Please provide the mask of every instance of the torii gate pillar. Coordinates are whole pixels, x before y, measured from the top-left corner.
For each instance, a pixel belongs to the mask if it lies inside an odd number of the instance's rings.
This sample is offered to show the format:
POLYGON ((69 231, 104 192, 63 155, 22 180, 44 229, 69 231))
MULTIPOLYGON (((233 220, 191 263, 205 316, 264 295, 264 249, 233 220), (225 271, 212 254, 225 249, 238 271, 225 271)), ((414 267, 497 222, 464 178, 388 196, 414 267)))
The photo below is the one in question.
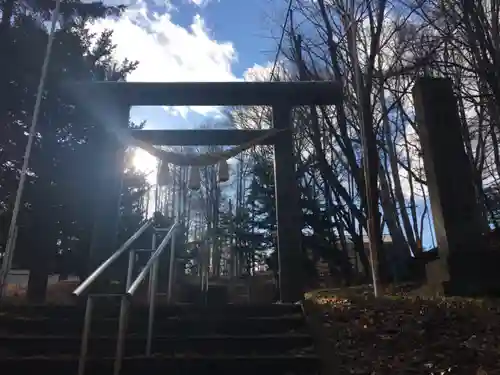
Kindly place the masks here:
MULTIPOLYGON (((126 146, 121 143, 114 134, 108 133, 101 138, 96 146, 96 152, 100 154, 99 158, 101 162, 98 166, 98 180, 95 187, 96 191, 95 198, 93 205, 93 222, 89 255, 89 265, 91 271, 108 258, 118 247, 117 238, 119 226, 121 197, 123 180, 125 153, 126 146)), ((128 128, 130 107, 126 105, 117 105, 108 113, 114 118, 113 122, 118 126, 124 128, 128 128)), ((89 166, 92 168, 97 166, 89 166)))
POLYGON ((278 269, 278 280, 280 287, 280 301, 297 301, 303 298, 304 278, 301 224, 303 220, 297 186, 296 165, 292 128, 292 107, 284 103, 273 106, 273 122, 274 128, 284 130, 276 140, 274 150, 274 166, 277 227, 278 269))

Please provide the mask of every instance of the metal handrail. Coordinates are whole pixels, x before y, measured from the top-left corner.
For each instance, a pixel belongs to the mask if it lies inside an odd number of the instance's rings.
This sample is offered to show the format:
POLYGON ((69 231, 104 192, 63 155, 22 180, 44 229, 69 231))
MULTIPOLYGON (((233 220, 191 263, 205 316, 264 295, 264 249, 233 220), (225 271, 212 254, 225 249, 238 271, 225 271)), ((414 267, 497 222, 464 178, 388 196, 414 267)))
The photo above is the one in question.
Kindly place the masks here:
POLYGON ((132 284, 126 292, 128 297, 132 297, 142 282, 148 274, 156 262, 157 258, 162 254, 166 246, 172 237, 175 230, 179 227, 179 223, 175 222, 172 226, 156 250, 152 255, 142 270, 136 278, 132 283, 132 284))
MULTIPOLYGON (((119 336, 116 349, 116 356, 114 366, 114 374, 118 375, 120 370, 123 356, 124 333, 126 328, 128 307, 130 302, 127 294, 113 294, 87 295, 87 298, 81 344, 79 361, 78 366, 78 375, 84 375, 89 341, 93 307, 95 297, 121 297, 119 324, 119 334, 122 333, 121 341, 119 336)), ((132 276, 135 251, 130 249, 131 245, 154 223, 154 219, 147 219, 144 223, 126 242, 105 261, 73 291, 73 295, 78 297, 86 291, 105 270, 109 267, 125 252, 129 250, 129 259, 127 273, 126 288, 129 288, 132 276)), ((152 249, 155 249, 156 229, 153 235, 152 249)))
POLYGON ((138 231, 133 234, 122 246, 105 261, 90 275, 74 290, 72 294, 76 296, 79 296, 87 290, 103 272, 115 262, 123 253, 127 251, 132 244, 152 225, 153 221, 152 219, 148 219, 141 227, 138 231))
MULTIPOLYGON (((170 228, 160 244, 153 253, 148 261, 140 273, 128 288, 121 301, 117 343, 114 367, 114 375, 119 375, 121 369, 124 353, 125 336, 126 332, 130 301, 134 294, 137 290, 148 274, 150 274, 149 301, 149 306, 148 323, 146 345, 146 355, 150 357, 152 348, 152 340, 154 321, 158 272, 158 259, 166 247, 169 241, 171 242, 171 250, 169 270, 172 270, 172 265, 174 257, 175 245, 175 239, 174 232, 179 227, 179 223, 175 222, 170 228)), ((153 237, 153 249, 155 246, 155 237, 153 237)), ((170 292, 167 299, 170 303, 170 292)), ((172 281, 169 275, 169 283, 172 281)), ((169 292, 172 287, 169 285, 169 292)))

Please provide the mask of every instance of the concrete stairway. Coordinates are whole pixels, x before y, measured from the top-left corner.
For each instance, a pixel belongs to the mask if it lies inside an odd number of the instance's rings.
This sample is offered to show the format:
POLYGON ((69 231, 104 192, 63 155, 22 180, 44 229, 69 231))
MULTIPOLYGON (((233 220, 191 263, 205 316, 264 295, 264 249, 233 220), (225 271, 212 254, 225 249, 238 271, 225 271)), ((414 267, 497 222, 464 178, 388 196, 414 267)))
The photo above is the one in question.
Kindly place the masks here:
MULTIPOLYGON (((312 339, 306 329, 300 306, 285 304, 270 305, 232 305, 205 307, 191 305, 161 306, 157 307, 153 348, 154 356, 144 356, 146 338, 147 308, 134 307, 131 312, 125 347, 126 357, 123 363, 121 375, 184 373, 250 374, 255 372, 273 374, 319 374, 319 361, 314 351, 312 339)), ((0 306, 0 374, 5 375, 16 375, 36 372, 53 375, 76 375, 84 311, 82 307, 0 306)), ((118 307, 110 304, 101 306, 97 304, 94 311, 86 374, 99 375, 111 375, 116 342, 118 307)))

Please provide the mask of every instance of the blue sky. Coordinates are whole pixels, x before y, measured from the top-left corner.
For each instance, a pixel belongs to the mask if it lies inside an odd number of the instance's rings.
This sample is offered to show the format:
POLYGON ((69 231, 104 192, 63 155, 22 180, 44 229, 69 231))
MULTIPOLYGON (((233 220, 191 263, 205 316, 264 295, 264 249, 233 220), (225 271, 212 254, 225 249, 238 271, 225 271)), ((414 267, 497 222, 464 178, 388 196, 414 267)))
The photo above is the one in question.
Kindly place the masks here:
MULTIPOLYGON (((117 59, 127 58, 139 61, 139 68, 130 76, 129 81, 230 81, 244 78, 249 71, 265 72, 267 67, 274 58, 277 45, 275 36, 279 34, 280 24, 284 21, 286 2, 266 0, 169 0, 168 2, 156 0, 130 0, 129 7, 122 17, 101 21, 93 26, 98 32, 106 28, 114 30, 114 41, 117 45, 117 59)), ((134 120, 148 120, 148 128, 181 128, 197 127, 204 120, 206 115, 212 116, 214 112, 209 108, 173 109, 157 108, 134 108, 132 114, 134 120)), ((107 0, 108 4, 120 3, 120 0, 107 0)))
POLYGON ((198 15, 202 17, 208 32, 214 40, 230 42, 236 50, 237 58, 232 65, 232 73, 241 78, 246 70, 256 64, 265 64, 274 58, 277 43, 271 37, 274 30, 270 30, 270 27, 278 29, 279 25, 274 24, 267 18, 273 14, 272 6, 265 0, 248 1, 242 0, 214 0, 206 2, 206 5, 200 6, 185 0, 179 0, 178 11, 173 13, 173 22, 187 28, 192 24, 194 18, 198 15))

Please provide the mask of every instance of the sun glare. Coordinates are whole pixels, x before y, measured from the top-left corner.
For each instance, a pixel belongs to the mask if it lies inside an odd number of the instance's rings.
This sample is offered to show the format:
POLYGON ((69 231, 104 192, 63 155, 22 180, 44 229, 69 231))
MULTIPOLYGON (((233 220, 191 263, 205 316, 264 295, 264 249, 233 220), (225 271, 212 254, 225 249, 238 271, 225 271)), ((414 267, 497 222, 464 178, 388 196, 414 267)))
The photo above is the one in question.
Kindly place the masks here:
POLYGON ((155 170, 157 166, 157 159, 149 154, 145 151, 141 149, 134 149, 133 164, 136 169, 144 173, 149 173, 155 170))

